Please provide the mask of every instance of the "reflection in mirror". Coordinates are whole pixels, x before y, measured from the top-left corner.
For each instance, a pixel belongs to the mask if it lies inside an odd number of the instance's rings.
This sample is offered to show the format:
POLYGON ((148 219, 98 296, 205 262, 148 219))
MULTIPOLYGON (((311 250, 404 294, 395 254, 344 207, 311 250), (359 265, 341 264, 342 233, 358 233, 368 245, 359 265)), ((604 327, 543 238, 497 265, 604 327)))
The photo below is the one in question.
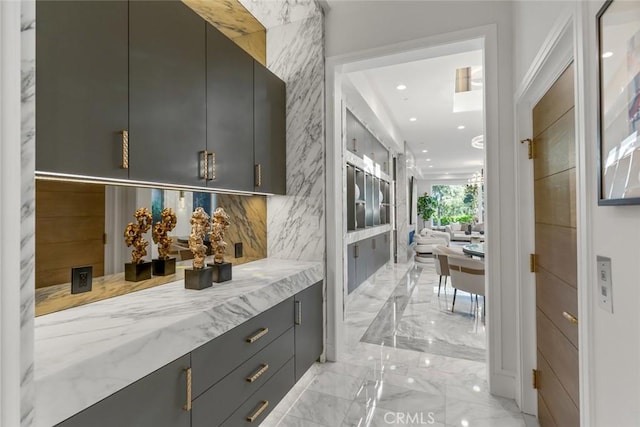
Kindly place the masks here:
MULTIPOLYGON (((191 214, 196 207, 203 207, 209 215, 222 206, 231 218, 231 226, 224 236, 229 246, 224 259, 236 265, 266 257, 266 197, 255 195, 237 195, 143 188, 56 181, 36 180, 36 316, 182 279, 185 268, 191 266, 192 254, 188 247, 191 214), (135 221, 133 214, 140 206, 151 210, 154 225, 159 219, 163 208, 171 208, 177 217, 177 226, 168 234, 171 239, 170 254, 178 262, 175 275, 157 276, 138 282, 125 282, 123 273, 125 263, 131 262, 131 249, 124 243, 124 231, 128 223, 135 221), (93 269, 92 291, 80 294, 70 294, 71 268, 90 265, 93 269), (243 257, 234 258, 235 243, 243 243, 243 257)), ((153 244, 152 233, 151 229, 143 236, 149 243, 145 259, 158 258, 157 245, 153 244)))

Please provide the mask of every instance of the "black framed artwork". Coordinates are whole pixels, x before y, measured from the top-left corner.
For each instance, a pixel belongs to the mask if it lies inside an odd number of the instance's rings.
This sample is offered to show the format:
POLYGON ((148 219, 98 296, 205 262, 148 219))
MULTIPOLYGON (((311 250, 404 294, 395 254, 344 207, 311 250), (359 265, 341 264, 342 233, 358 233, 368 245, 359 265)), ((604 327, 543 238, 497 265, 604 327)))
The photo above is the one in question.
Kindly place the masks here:
POLYGON ((599 73, 598 122, 599 157, 599 205, 623 205, 640 204, 640 2, 634 1, 608 0, 597 14, 597 25, 599 73))

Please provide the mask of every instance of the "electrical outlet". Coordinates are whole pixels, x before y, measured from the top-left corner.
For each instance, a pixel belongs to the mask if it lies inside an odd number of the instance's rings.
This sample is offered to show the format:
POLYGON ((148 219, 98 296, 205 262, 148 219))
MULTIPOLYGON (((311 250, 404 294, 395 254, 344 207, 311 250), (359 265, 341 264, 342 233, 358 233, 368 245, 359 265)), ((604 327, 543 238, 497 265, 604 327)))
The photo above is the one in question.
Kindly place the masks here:
POLYGON ((88 292, 92 290, 92 266, 86 266, 82 267, 72 267, 71 294, 75 294, 79 293, 88 292))
POLYGON ((234 250, 235 258, 239 258, 243 257, 243 246, 242 242, 239 242, 234 244, 234 250))

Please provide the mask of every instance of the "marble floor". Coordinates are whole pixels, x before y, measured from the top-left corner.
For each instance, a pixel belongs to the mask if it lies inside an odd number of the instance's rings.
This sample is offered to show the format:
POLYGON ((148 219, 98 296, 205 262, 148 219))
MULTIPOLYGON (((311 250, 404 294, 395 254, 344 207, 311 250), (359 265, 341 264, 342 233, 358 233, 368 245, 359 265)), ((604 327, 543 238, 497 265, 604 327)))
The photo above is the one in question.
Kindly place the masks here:
POLYGON ((538 426, 535 418, 521 414, 514 401, 491 396, 487 390, 485 357, 486 337, 482 314, 482 299, 477 307, 466 293, 458 293, 454 314, 450 311, 453 292, 449 286, 438 296, 438 277, 431 262, 417 267, 412 264, 387 264, 346 298, 345 351, 339 362, 316 363, 301 379, 261 425, 267 427, 410 426, 485 427, 538 426))

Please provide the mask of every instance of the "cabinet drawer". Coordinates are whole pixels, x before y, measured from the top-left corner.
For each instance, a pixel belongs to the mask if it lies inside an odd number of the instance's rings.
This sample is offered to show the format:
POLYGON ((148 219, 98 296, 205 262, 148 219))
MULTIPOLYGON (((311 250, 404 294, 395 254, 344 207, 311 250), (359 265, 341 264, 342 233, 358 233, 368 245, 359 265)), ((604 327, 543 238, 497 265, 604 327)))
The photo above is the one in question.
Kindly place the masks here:
POLYGON ((290 329, 240 366, 199 397, 193 403, 192 422, 194 426, 211 426, 220 424, 237 408, 273 376, 294 354, 294 328, 290 329), (248 380, 253 377, 252 381, 248 380))
POLYGON ((255 426, 259 425, 294 385, 295 381, 294 376, 294 360, 292 358, 255 393, 236 410, 222 425, 224 427, 242 427, 255 426))
POLYGON ((272 341, 293 326, 293 296, 281 303, 240 325, 192 352, 193 386, 193 396, 197 397, 259 351, 266 347, 272 341))

